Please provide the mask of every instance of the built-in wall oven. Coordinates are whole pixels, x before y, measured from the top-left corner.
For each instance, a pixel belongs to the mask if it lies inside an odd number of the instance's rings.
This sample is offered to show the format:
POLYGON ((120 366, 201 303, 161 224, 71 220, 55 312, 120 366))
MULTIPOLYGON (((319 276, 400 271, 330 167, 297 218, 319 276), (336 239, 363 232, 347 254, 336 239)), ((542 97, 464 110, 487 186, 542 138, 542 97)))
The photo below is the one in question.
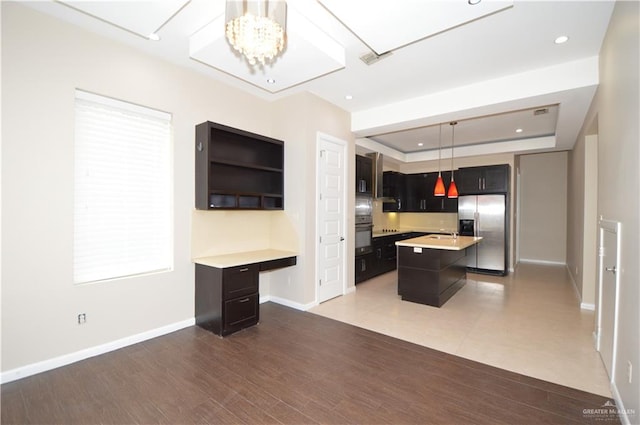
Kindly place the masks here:
POLYGON ((355 215, 355 254, 360 255, 372 252, 372 230, 373 226, 372 213, 372 198, 368 196, 356 196, 355 215))

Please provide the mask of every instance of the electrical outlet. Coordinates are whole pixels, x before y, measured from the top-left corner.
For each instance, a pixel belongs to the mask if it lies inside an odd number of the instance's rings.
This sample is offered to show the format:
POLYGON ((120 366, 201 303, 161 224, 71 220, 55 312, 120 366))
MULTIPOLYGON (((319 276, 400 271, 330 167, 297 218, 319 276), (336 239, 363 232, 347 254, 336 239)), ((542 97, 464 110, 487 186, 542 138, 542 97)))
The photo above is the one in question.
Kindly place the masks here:
POLYGON ((86 323, 86 313, 80 313, 82 314, 78 314, 77 319, 78 324, 81 325, 86 323))
POLYGON ((631 361, 628 361, 628 383, 631 384, 632 382, 632 365, 631 361))

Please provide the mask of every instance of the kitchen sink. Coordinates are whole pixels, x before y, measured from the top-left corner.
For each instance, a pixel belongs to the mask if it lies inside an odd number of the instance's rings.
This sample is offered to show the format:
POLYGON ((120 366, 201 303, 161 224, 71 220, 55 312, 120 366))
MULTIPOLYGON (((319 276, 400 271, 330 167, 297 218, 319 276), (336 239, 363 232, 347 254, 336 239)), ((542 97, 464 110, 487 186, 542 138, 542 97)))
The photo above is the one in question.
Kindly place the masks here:
POLYGON ((453 239, 453 236, 451 235, 433 234, 429 235, 428 235, 425 237, 432 239, 453 239))

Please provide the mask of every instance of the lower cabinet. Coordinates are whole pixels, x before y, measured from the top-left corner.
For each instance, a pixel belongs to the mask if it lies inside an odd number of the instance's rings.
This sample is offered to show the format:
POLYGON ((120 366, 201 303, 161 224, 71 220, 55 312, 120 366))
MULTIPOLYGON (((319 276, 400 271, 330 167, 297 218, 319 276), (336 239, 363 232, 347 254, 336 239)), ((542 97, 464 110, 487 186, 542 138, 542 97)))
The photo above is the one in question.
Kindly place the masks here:
POLYGON ((395 270, 397 267, 396 261, 397 257, 397 248, 394 242, 424 235, 426 233, 416 232, 409 232, 405 233, 374 237, 372 243, 373 252, 355 257, 355 282, 356 284, 382 274, 395 270))
POLYGON ((259 320, 259 295, 258 291, 259 273, 259 264, 254 264, 228 268, 219 268, 196 264, 195 283, 195 313, 197 325, 221 336, 225 336, 247 327, 257 324, 259 320))
POLYGON ((356 284, 368 279, 372 278, 374 276, 376 259, 375 253, 366 253, 368 254, 360 255, 355 257, 355 282, 356 284))

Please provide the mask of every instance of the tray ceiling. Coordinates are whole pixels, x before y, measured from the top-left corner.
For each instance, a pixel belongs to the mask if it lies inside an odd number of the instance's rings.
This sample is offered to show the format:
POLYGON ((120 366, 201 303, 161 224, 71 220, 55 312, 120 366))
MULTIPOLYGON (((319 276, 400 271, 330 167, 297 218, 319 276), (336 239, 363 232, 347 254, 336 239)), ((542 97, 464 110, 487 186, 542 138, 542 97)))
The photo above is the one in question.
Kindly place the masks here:
POLYGON ((455 142, 471 154, 572 149, 598 84, 597 57, 614 5, 614 1, 524 1, 483 0, 472 6, 469 1, 369 0, 288 0, 287 49, 272 65, 251 69, 225 41, 223 28, 225 2, 221 0, 108 1, 48 0, 20 3, 153 55, 194 70, 266 100, 276 100, 302 92, 309 92, 351 113, 352 129, 358 140, 365 139, 371 149, 386 149, 408 156, 434 151, 433 127, 454 120, 460 121, 455 142), (554 119, 542 131, 530 115, 525 116, 519 113, 545 106, 552 106, 554 119), (514 135, 514 117, 519 117, 524 132, 514 135), (553 40, 560 35, 569 35, 569 43, 554 45, 553 40), (156 43, 146 38, 157 31, 162 39, 156 43), (366 65, 361 59, 364 55, 378 60, 366 65))

